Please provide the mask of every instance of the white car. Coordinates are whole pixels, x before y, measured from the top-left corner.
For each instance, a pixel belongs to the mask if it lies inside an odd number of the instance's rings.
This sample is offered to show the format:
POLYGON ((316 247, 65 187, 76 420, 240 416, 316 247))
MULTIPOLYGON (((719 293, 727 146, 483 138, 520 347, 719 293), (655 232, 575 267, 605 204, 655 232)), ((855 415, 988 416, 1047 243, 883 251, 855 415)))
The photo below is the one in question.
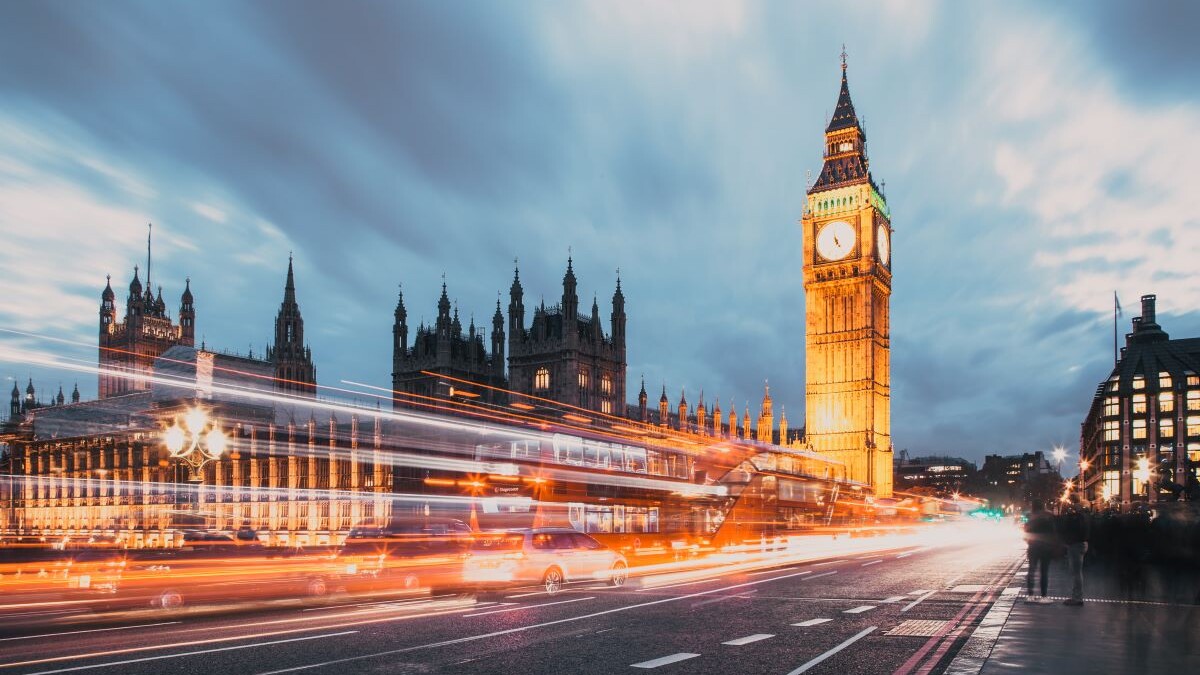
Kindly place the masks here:
POLYGON ((617 587, 624 585, 628 577, 628 565, 624 556, 583 533, 568 528, 538 528, 487 532, 475 535, 470 551, 464 559, 463 585, 474 588, 500 587, 533 584, 542 585, 548 594, 558 593, 569 581, 603 581, 617 587))

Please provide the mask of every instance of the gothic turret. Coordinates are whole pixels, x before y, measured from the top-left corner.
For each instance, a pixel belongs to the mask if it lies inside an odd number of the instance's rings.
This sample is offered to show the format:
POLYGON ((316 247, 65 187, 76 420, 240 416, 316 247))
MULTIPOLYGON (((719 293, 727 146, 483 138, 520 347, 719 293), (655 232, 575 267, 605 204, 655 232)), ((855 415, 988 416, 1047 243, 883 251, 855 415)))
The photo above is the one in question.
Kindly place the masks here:
POLYGON ((719 397, 715 401, 713 412, 713 432, 715 436, 722 436, 722 413, 719 401, 719 397))
POLYGON ((14 420, 19 418, 21 414, 21 394, 15 378, 11 394, 10 413, 10 420, 14 420))
POLYGON ((179 313, 181 334, 181 343, 187 346, 191 346, 194 344, 195 322, 195 310, 193 294, 190 289, 190 276, 185 281, 185 289, 181 296, 179 313))
POLYGON ((569 256, 567 270, 563 279, 563 293, 561 306, 563 314, 564 332, 569 335, 576 332, 578 324, 578 306, 577 281, 573 269, 573 259, 569 256))
POLYGON ((644 376, 641 380, 641 386, 638 397, 639 420, 644 423, 648 422, 648 395, 645 388, 644 376))
POLYGON ((685 394, 685 388, 681 388, 681 397, 678 406, 678 411, 677 428, 681 431, 688 431, 688 406, 685 394))
POLYGON ((292 256, 289 261, 283 299, 276 320, 274 345, 267 348, 268 359, 275 365, 275 385, 277 390, 288 393, 315 396, 316 382, 315 368, 311 359, 311 352, 304 343, 304 323, 296 298, 292 256))
POLYGON ((106 275, 106 286, 102 293, 100 312, 100 332, 102 335, 108 333, 116 323, 115 294, 111 286, 111 275, 106 275))
POLYGON ((659 402, 659 422, 661 427, 667 427, 669 424, 669 401, 667 397, 665 383, 664 383, 661 396, 659 402))
POLYGON ((519 269, 515 265, 514 270, 514 278, 510 288, 509 323, 510 327, 509 329, 510 337, 516 338, 521 335, 524 326, 523 288, 520 282, 519 275, 519 269))
POLYGON ((71 395, 71 402, 76 403, 80 402, 80 393, 78 389, 78 384, 76 383, 74 387, 73 391, 71 395))
POLYGON ((625 298, 622 291, 620 277, 618 272, 616 285, 616 289, 613 295, 612 303, 611 330, 613 343, 620 349, 624 349, 625 345, 626 318, 625 307, 625 298))
POLYGON ((501 310, 499 294, 498 296, 492 322, 491 350, 491 354, 493 361, 493 375, 498 378, 504 378, 504 354, 506 337, 504 327, 504 318, 501 310))
POLYGON ((407 312, 404 303, 402 288, 398 293, 398 299, 394 314, 393 337, 393 346, 394 358, 398 358, 408 352, 408 339, 407 312))
POLYGON ((143 314, 144 301, 142 295, 142 285, 138 274, 140 269, 135 265, 134 269, 135 273, 133 278, 129 286, 129 295, 127 299, 126 316, 128 321, 129 318, 139 316, 143 314))

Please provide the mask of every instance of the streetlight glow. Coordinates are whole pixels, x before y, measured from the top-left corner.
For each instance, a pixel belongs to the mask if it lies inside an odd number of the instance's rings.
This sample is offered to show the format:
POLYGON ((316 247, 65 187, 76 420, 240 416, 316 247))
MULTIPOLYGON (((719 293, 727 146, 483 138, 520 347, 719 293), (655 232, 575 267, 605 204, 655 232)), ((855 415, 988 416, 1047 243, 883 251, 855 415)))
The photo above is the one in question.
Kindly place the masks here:
POLYGON ((1056 461, 1060 463, 1063 462, 1067 454, 1064 448, 1061 447, 1057 447, 1053 450, 1052 455, 1056 461))

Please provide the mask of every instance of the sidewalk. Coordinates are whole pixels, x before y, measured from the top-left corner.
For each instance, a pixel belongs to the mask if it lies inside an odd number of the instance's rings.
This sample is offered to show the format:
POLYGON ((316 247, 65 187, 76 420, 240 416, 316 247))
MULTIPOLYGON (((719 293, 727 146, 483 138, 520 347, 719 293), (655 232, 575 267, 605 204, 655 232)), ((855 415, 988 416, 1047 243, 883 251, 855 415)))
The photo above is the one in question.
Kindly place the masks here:
POLYGON ((947 670, 947 675, 1008 675, 1014 673, 1052 673, 1059 675, 1106 673, 1200 673, 1200 605, 1195 604, 1200 586, 1200 575, 1194 570, 1175 570, 1149 565, 1142 570, 1143 582, 1123 590, 1116 567, 1089 559, 1085 565, 1083 607, 1062 605, 1062 601, 1070 595, 1070 581, 1065 559, 1056 560, 1051 566, 1049 594, 1054 604, 1027 604, 1024 590, 1026 569, 1023 565, 947 670))

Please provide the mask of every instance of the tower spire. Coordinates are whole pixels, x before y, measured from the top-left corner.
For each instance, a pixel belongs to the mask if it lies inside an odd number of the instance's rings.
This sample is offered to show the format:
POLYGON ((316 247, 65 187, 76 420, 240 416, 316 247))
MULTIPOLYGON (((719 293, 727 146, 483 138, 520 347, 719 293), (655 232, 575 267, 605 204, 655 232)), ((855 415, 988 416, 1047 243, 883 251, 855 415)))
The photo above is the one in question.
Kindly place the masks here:
POLYGON ((147 250, 147 272, 146 287, 151 289, 151 245, 152 223, 148 223, 147 250))

